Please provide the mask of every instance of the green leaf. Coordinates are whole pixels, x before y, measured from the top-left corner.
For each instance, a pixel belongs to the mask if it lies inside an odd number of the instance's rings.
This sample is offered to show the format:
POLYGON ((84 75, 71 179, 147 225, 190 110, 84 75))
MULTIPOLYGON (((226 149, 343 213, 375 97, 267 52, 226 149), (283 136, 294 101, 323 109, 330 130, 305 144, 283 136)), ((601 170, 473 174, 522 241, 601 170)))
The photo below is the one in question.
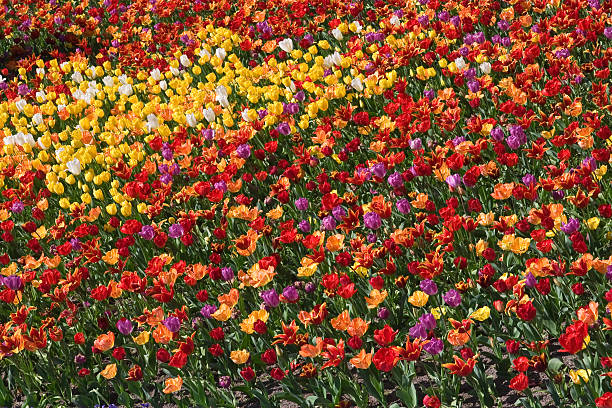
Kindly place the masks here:
POLYGON ((556 358, 551 358, 548 363, 548 367, 552 372, 556 373, 560 371, 561 367, 563 367, 564 364, 560 359, 556 358))
POLYGON ((547 381, 547 388, 555 404, 555 406, 561 406, 561 403, 560 398, 553 384, 549 381, 548 383, 547 381))
POLYGON ((304 401, 304 399, 295 394, 291 392, 282 392, 274 395, 273 398, 274 400, 279 402, 283 400, 294 402, 298 404, 302 404, 304 401))
POLYGON ((397 392, 397 394, 401 400, 406 406, 408 408, 414 408, 418 405, 416 389, 414 385, 415 384, 411 384, 409 388, 400 388, 397 392))

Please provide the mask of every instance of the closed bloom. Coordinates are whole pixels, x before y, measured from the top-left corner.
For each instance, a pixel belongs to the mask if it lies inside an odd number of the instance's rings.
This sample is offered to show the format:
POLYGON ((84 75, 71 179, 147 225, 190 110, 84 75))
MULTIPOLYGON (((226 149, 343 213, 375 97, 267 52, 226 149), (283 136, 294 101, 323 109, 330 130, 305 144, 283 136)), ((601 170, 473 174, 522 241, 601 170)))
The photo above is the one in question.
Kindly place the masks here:
POLYGON ((445 303, 452 307, 457 307, 461 302, 461 297, 458 291, 454 289, 450 289, 452 290, 447 291, 443 296, 445 303))
POLYGON ((455 175, 448 176, 445 180, 447 184, 448 184, 450 188, 455 188, 459 186, 461 184, 462 178, 459 174, 453 174, 455 175))
POLYGON ((440 339, 434 337, 434 338, 430 339, 428 343, 423 346, 423 349, 430 354, 435 355, 439 354, 443 351, 444 347, 443 341, 440 339))
POLYGON ((401 199, 396 202, 396 207, 400 213, 405 214, 409 213, 411 209, 410 202, 406 199, 401 199))
POLYGON ((170 332, 174 333, 179 331, 181 325, 181 321, 176 317, 175 316, 171 316, 161 321, 164 325, 170 332))
POLYGON ((503 130, 501 127, 497 126, 491 130, 490 134, 493 139, 498 142, 503 140, 505 135, 503 130))
POLYGON ((301 197, 303 198, 298 198, 294 203, 296 207, 299 211, 304 211, 309 208, 308 207, 309 203, 307 198, 301 197))
POLYGON ((420 287, 422 291, 429 295, 434 295, 439 291, 435 282, 429 279, 425 279, 420 282, 420 287))
POLYGON ((116 324, 116 326, 120 333, 124 335, 129 335, 133 331, 133 327, 132 323, 129 319, 125 318, 121 318, 116 324))
POLYGON ((5 286, 9 289, 14 290, 16 291, 22 287, 22 280, 20 276, 16 275, 9 275, 11 276, 4 277, 3 282, 5 286))
POLYGON ((290 302, 294 302, 298 300, 299 296, 298 290, 293 285, 289 285, 291 286, 288 286, 284 289, 282 294, 285 299, 290 302))
POLYGON ((331 216, 326 216, 322 221, 321 225, 324 230, 334 230, 336 227, 336 223, 335 219, 331 216))
POLYGON ((249 157, 251 153, 251 150, 249 145, 247 144, 243 144, 239 146, 238 147, 236 150, 238 157, 245 159, 249 157))
POLYGON ((182 225, 180 224, 174 224, 170 226, 168 236, 171 238, 180 238, 184 233, 184 229, 182 225))
POLYGON ((266 306, 271 307, 276 307, 280 304, 280 299, 278 293, 273 289, 268 289, 270 290, 261 291, 260 296, 266 305, 266 306))
POLYGON ((369 212, 364 215, 364 223, 366 227, 375 230, 381 227, 382 222, 380 217, 377 213, 373 212, 369 212))
POLYGON ((432 330, 436 327, 437 323, 435 318, 432 313, 427 313, 422 315, 419 319, 420 322, 426 330, 432 330))
POLYGON ((153 227, 149 225, 143 225, 140 232, 139 231, 139 236, 147 240, 152 240, 155 236, 155 231, 153 227))
POLYGON ((571 218, 567 223, 562 223, 561 230, 568 235, 570 235, 579 230, 580 226, 580 222, 575 218, 571 218))
POLYGON ((389 185, 394 188, 398 188, 403 186, 403 180, 402 176, 399 172, 395 172, 389 176, 387 182, 388 180, 389 185))

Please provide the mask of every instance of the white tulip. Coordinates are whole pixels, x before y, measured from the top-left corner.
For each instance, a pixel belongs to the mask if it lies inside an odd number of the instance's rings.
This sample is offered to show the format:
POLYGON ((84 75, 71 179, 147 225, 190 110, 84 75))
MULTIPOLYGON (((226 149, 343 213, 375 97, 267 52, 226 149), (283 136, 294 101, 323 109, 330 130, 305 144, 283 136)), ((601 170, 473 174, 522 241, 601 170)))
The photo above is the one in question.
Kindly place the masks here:
POLYGON ((188 67, 192 65, 191 62, 187 56, 183 54, 183 55, 180 56, 180 62, 183 66, 188 67))
POLYGON ((343 36, 341 32, 338 28, 336 28, 332 30, 332 34, 337 41, 341 41, 343 38, 343 36))
POLYGON ((279 47, 284 51, 288 53, 292 51, 293 49, 293 43, 291 39, 290 38, 286 38, 278 43, 279 47))
POLYGON ((41 113, 37 113, 32 116, 32 121, 35 125, 39 125, 43 122, 43 118, 41 113))
POLYGON ((216 56, 222 61, 224 60, 227 54, 224 48, 217 48, 215 52, 215 56, 216 56))
POLYGON ((150 72, 150 76, 156 81, 159 81, 161 78, 161 73, 159 69, 157 67, 150 72))
POLYGON ((229 103, 227 91, 225 87, 226 86, 220 85, 216 87, 216 99, 222 107, 226 108, 229 107, 229 103))
POLYGON ((48 146, 45 146, 45 145, 42 140, 42 137, 39 137, 37 141, 39 147, 43 150, 47 150, 48 148, 48 146))
POLYGON ((22 112, 27 103, 24 99, 20 99, 15 103, 17 108, 20 112, 22 112))
POLYGON ((114 80, 113 78, 109 76, 105 76, 102 80, 105 86, 110 87, 112 87, 114 84, 114 80))
POLYGON ((395 26, 399 25, 400 24, 400 20, 398 16, 394 14, 390 19, 390 23, 395 26))
POLYGON ((246 108, 241 112, 241 115, 242 119, 246 122, 250 122, 250 119, 248 114, 249 110, 250 109, 246 108))
POLYGON ((357 78, 353 78, 351 82, 351 87, 358 92, 360 92, 364 90, 363 84, 360 78, 356 77, 357 78))
POLYGON ((455 64, 459 70, 462 70, 466 65, 465 61, 464 61, 463 57, 458 57, 455 61, 454 60, 455 64))
POLYGON ((210 57, 211 56, 210 52, 206 49, 203 48, 199 53, 199 56, 202 57, 206 56, 210 57))
POLYGON ((160 81, 159 85, 161 89, 165 91, 167 88, 167 84, 166 80, 161 80, 163 81, 160 81))
POLYGON ((72 160, 67 162, 66 166, 69 172, 73 174, 78 176, 81 172, 81 164, 77 157, 72 160))
POLYGON ((489 74, 491 71, 491 64, 488 62, 484 62, 480 64, 480 68, 483 73, 485 74, 489 74))
POLYGON ((121 86, 120 86, 118 90, 121 95, 131 96, 133 94, 133 90, 131 85, 130 84, 126 84, 121 86))
POLYGON ((152 130, 157 129, 159 126, 159 120, 155 114, 149 114, 147 117, 147 123, 146 125, 149 132, 152 130))
POLYGON ((81 83, 83 80, 82 74, 78 71, 75 71, 72 75, 71 77, 74 82, 81 83))
POLYGON ((207 108, 203 110, 204 119, 205 118, 210 124, 210 122, 214 122, 216 116, 212 108, 207 108))
POLYGON ((192 113, 190 113, 186 115, 186 120, 187 124, 191 127, 195 127, 197 124, 197 120, 194 114, 192 113))

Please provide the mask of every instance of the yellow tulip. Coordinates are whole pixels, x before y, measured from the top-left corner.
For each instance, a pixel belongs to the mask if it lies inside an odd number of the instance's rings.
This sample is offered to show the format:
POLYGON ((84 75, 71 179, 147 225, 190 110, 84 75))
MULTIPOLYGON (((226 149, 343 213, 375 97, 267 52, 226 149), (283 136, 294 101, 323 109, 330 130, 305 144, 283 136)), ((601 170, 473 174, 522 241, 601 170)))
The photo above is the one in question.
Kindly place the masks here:
POLYGON ((490 309, 487 305, 478 309, 469 316, 475 320, 482 321, 487 320, 490 316, 490 309))
POLYGON ((421 307, 425 305, 427 302, 429 297, 430 296, 425 293, 421 291, 415 291, 408 299, 408 300, 413 306, 417 307, 421 307))

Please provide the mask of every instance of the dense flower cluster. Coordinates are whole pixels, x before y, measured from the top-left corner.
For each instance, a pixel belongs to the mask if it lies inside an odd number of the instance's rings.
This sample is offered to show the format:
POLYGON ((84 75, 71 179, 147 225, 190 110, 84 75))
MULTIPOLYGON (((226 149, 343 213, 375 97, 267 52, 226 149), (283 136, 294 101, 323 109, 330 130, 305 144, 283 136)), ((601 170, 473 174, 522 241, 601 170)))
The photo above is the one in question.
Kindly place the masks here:
POLYGON ((271 407, 286 399, 307 406, 367 406, 374 397, 382 406, 439 407, 459 399, 462 382, 482 406, 497 406, 506 392, 519 392, 525 406, 541 406, 535 391, 545 391, 557 405, 612 407, 612 355, 608 347, 612 325, 612 185, 607 171, 612 151, 610 65, 612 58, 612 1, 410 1, 340 2, 204 0, 200 1, 68 2, 0 2, 0 17, 7 21, 0 47, 5 56, 30 55, 0 76, 0 366, 0 404, 21 398, 31 405, 61 402, 80 405, 176 402, 180 406, 239 406, 249 397, 271 407))

